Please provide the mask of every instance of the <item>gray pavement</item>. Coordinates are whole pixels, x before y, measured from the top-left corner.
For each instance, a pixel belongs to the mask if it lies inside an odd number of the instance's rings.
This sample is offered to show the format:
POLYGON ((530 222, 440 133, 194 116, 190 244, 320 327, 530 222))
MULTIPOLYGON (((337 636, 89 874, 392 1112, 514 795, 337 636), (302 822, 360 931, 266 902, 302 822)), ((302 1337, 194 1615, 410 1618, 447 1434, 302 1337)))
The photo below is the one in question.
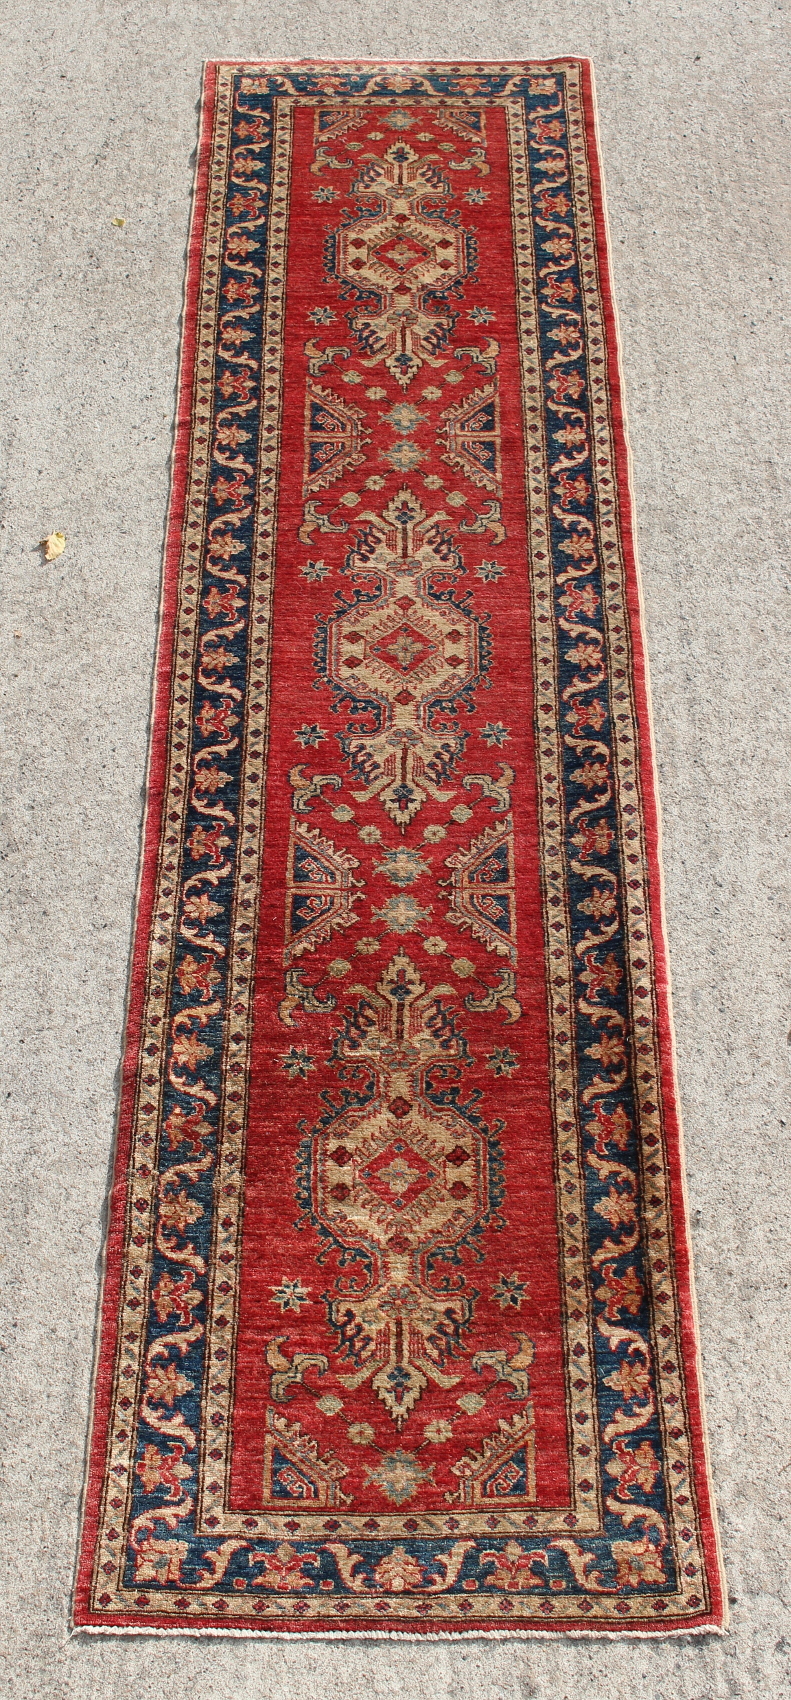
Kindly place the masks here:
POLYGON ((788 854, 789 573, 784 533, 789 404, 780 386, 788 288, 787 11, 770 0, 632 0, 478 1, 273 0, 268 7, 226 0, 19 0, 5 6, 0 55, 7 85, 0 123, 2 546, 3 862, 2 979, 2 1346, 1 1693, 11 1700, 336 1700, 529 1700, 780 1700, 791 1695, 788 1392, 789 859, 788 854), (668 920, 711 1447, 732 1605, 728 1637, 427 1643, 69 1637, 68 1619, 88 1409, 97 1285, 135 884, 200 65, 206 57, 524 58, 567 51, 595 60, 634 466, 664 825, 668 920), (45 566, 34 544, 55 527, 69 535, 65 555, 45 566))

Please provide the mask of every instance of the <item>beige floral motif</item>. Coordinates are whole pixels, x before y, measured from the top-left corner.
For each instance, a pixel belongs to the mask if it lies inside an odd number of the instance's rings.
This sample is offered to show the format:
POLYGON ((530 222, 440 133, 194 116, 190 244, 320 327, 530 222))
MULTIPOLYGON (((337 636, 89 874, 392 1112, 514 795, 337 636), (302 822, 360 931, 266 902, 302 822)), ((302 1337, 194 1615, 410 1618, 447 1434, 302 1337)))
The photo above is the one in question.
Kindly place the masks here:
POLYGON ((586 1054, 600 1060, 604 1067, 617 1067, 625 1062, 625 1050, 623 1038, 618 1034, 602 1033, 598 1044, 586 1048, 586 1054))
POLYGON ((635 1207, 634 1200, 631 1196, 619 1193, 611 1187, 605 1197, 594 1204, 594 1211, 607 1220, 612 1227, 631 1223, 635 1216, 635 1207))
POLYGON ((440 1444, 450 1439, 453 1433, 452 1423, 444 1419, 435 1419, 424 1427, 424 1437, 429 1443, 440 1444))
POLYGON ((184 1541, 150 1538, 136 1555, 135 1578, 136 1584, 155 1583, 159 1585, 172 1584, 179 1584, 181 1580, 181 1568, 189 1550, 188 1543, 184 1541))
POLYGON ((347 1433, 350 1441, 353 1445, 367 1445, 375 1440, 375 1431, 369 1424, 363 1423, 356 1423, 349 1426, 347 1433))
POLYGON ((425 909, 421 908, 415 898, 402 894, 388 898, 381 908, 372 910, 373 919, 381 919, 390 930, 399 934, 421 930, 422 923, 430 917, 431 906, 425 909))
POLYGON ((606 1384, 621 1393, 625 1400, 637 1399, 646 1400, 651 1396, 651 1378, 644 1362, 627 1359, 620 1364, 617 1371, 605 1378, 606 1384))
POLYGON ((633 1587, 647 1584, 657 1586, 664 1584, 666 1579, 659 1553, 646 1535, 638 1541, 612 1541, 612 1553, 617 1567, 616 1588, 633 1587))
POLYGON ((347 959, 337 958, 327 965, 327 973, 334 978, 343 978, 351 969, 352 965, 347 959))
POLYGON ((136 1472, 142 1483, 145 1493, 151 1493, 163 1486, 169 1488, 169 1497, 173 1500, 179 1500, 182 1491, 180 1486, 181 1482, 190 1478, 193 1473, 191 1467, 183 1462, 184 1449, 183 1445, 176 1445, 170 1454, 162 1454, 155 1444, 150 1443, 145 1446, 143 1455, 136 1467, 136 1472))
POLYGON ((161 1201, 159 1209, 160 1223, 165 1228, 174 1228, 178 1233, 183 1235, 188 1227, 200 1219, 204 1213, 202 1206, 188 1196, 185 1190, 181 1189, 177 1194, 165 1194, 161 1201))
POLYGON ((606 892, 594 887, 587 899, 579 904, 578 908, 583 912, 588 914, 595 920, 610 916, 616 911, 616 901, 611 892, 606 892))
POLYGON ((146 1398, 164 1404, 172 1408, 177 1400, 193 1388, 193 1383, 177 1369, 174 1363, 152 1366, 148 1372, 146 1387, 146 1398))
POLYGON ((174 1040, 172 1054, 175 1064, 180 1067, 185 1067, 194 1072, 201 1061, 205 1060, 213 1054, 213 1048, 201 1042, 197 1035, 193 1033, 180 1033, 174 1040))
POLYGON ((396 1548, 393 1552, 383 1558, 375 1568, 374 1577, 376 1584, 386 1592, 395 1593, 421 1588, 423 1584, 423 1569, 419 1562, 402 1548, 396 1548))
POLYGON ((365 1481, 378 1487, 388 1500, 397 1505, 401 1505, 414 1497, 420 1486, 426 1483, 432 1484, 433 1467, 424 1468, 413 1455, 399 1449, 382 1457, 374 1469, 369 1471, 365 1481))
POLYGON ((222 912, 222 905, 213 902, 205 892, 198 895, 192 895, 186 898, 184 904, 184 915, 187 920, 195 921, 203 925, 214 916, 222 912))

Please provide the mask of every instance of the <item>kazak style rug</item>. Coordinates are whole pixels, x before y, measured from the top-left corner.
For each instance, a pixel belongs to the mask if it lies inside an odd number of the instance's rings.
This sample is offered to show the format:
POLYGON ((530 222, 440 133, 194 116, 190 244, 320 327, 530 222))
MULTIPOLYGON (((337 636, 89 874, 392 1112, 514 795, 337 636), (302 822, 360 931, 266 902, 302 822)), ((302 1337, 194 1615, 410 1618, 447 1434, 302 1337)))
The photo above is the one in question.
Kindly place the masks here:
POLYGON ((574 59, 532 64, 213 64, 207 70, 188 272, 181 380, 142 870, 75 1625, 95 1630, 419 1635, 685 1631, 723 1627, 723 1594, 705 1452, 662 924, 657 818, 618 364, 589 64, 574 59))

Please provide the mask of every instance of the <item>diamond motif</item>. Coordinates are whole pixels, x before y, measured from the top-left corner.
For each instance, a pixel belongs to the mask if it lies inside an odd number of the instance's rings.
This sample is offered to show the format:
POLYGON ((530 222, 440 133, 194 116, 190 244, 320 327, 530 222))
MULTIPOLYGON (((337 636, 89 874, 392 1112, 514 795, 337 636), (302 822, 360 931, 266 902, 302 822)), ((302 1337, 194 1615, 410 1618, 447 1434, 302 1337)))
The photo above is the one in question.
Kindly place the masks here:
POLYGON ((406 676, 430 656, 437 653, 437 647, 412 625, 405 621, 400 627, 384 636, 373 648, 372 652, 389 666, 406 676))

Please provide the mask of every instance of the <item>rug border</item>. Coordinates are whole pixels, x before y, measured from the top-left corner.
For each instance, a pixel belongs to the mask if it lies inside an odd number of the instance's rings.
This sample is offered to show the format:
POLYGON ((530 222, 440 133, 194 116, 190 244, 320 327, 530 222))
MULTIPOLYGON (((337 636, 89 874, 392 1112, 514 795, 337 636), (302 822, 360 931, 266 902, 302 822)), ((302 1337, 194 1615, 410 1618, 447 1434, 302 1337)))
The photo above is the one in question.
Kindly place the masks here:
MULTIPOLYGON (((692 1447, 703 1544, 709 1565, 712 1605, 705 1621, 634 1626, 622 1622, 582 1626, 572 1620, 520 1628, 438 1630, 433 1628, 305 1630, 290 1626, 248 1629, 178 1624, 169 1619, 123 1624, 105 1622, 90 1607, 91 1572, 103 1482, 102 1469, 120 1319, 118 1307, 127 1206, 126 1170, 131 1140, 149 936, 155 893, 167 761, 170 695, 192 419, 191 399, 195 375, 196 331, 218 72, 224 66, 318 65, 342 63, 338 59, 217 59, 204 62, 195 178, 188 238, 169 501, 158 617, 158 640, 152 694, 144 810, 117 1121, 95 1337, 93 1389, 80 1539, 69 1634, 313 1640, 525 1640, 561 1635, 577 1639, 679 1637, 728 1633, 727 1589, 711 1480, 678 1087, 661 852, 662 836, 642 586, 635 536, 632 461, 624 409, 621 343, 612 277, 610 233, 601 165, 597 99, 592 59, 576 53, 525 60, 540 67, 563 60, 579 65, 603 318, 606 326, 607 369, 633 671, 648 866, 649 906, 655 962, 657 1016, 676 1265, 692 1447)), ((358 65, 476 64, 483 61, 442 60, 408 61, 368 58, 342 62, 358 65)))
POLYGON ((112 1157, 106 1234, 102 1252, 102 1277, 97 1310, 93 1396, 86 1453, 88 1461, 82 1509, 80 1551, 72 1610, 90 1610, 91 1543, 97 1535, 103 1479, 100 1472, 106 1447, 114 1364, 120 1323, 118 1299, 121 1290, 123 1239, 127 1210, 127 1167, 132 1135, 150 927, 156 891, 159 845, 167 763, 171 680, 174 661, 182 532, 185 513, 192 420, 191 402, 195 373, 202 254, 214 122, 217 61, 206 61, 203 68, 197 153, 188 236, 176 394, 176 419, 170 465, 170 486, 158 612, 158 640, 152 680, 144 806, 135 900, 115 1143, 112 1157))

